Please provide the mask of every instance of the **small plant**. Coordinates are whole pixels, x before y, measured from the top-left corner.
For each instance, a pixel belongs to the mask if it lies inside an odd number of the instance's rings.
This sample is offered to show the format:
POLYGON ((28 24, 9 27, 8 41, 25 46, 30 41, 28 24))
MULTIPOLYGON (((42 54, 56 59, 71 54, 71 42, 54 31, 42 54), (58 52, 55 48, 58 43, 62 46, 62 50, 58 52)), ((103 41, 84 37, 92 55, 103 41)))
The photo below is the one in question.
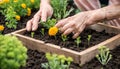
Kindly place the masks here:
POLYGON ((62 19, 68 16, 74 9, 72 8, 68 9, 70 10, 67 9, 68 3, 67 1, 69 0, 51 0, 51 4, 53 8, 54 12, 54 14, 53 14, 56 19, 57 17, 57 20, 62 19))
POLYGON ((55 54, 46 53, 46 57, 48 61, 47 63, 43 63, 42 66, 43 68, 48 69, 69 69, 69 67, 71 63, 73 60, 71 57, 68 57, 68 58, 63 55, 59 55, 55 54))
POLYGON ((54 26, 56 23, 57 22, 56 19, 52 19, 48 18, 49 19, 45 22, 41 22, 41 23, 43 26, 44 27, 48 29, 54 26))
POLYGON ((96 55, 96 57, 103 66, 105 65, 112 59, 112 55, 110 53, 109 47, 108 49, 106 46, 101 46, 99 49, 99 53, 100 54, 96 55))
POLYGON ((23 45, 21 42, 22 41, 19 41, 15 36, 11 36, 5 35, 7 36, 0 35, 0 69, 18 69, 22 66, 25 66, 26 65, 27 53, 27 48, 24 46, 23 45))
POLYGON ((77 37, 75 41, 75 42, 77 45, 78 48, 80 43, 81 43, 81 39, 80 38, 82 37, 77 37))
POLYGON ((4 26, 2 25, 0 25, 0 36, 4 30, 4 26))
POLYGON ((36 32, 31 32, 31 37, 33 38, 35 33, 36 32))
POLYGON ((55 27, 51 27, 48 32, 49 36, 55 36, 57 33, 58 32, 58 28, 54 26, 55 27))
POLYGON ((68 40, 68 37, 65 35, 61 34, 62 41, 64 42, 68 40))
POLYGON ((88 44, 89 46, 90 42, 92 35, 88 35, 87 41, 88 39, 88 44))
POLYGON ((43 36, 44 36, 45 32, 45 29, 43 28, 42 27, 41 31, 40 31, 43 36))

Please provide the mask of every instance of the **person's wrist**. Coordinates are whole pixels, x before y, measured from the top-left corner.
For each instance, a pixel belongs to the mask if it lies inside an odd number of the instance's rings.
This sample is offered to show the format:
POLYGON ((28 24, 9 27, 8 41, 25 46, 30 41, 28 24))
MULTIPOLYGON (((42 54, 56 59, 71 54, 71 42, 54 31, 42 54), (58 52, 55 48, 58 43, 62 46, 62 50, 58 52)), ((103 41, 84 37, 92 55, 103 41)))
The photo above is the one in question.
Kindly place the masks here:
POLYGON ((49 4, 50 4, 50 0, 41 0, 41 4, 46 4, 44 5, 49 4))

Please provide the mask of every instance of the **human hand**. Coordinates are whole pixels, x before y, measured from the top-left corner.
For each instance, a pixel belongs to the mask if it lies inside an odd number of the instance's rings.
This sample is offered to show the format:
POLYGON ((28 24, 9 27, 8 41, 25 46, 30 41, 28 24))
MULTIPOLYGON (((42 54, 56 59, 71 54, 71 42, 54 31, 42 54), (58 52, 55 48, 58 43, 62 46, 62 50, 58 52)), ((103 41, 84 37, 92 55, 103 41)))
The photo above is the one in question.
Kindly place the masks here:
POLYGON ((99 11, 100 10, 92 10, 94 11, 89 11, 81 12, 75 15, 64 19, 59 21, 55 26, 61 29, 59 30, 62 32, 63 32, 64 35, 67 35, 71 33, 74 33, 73 38, 77 38, 82 31, 83 31, 85 27, 98 22, 99 21, 105 18, 105 17, 104 13, 99 11), (98 14, 99 12, 99 16, 98 14))
POLYGON ((50 4, 45 2, 41 2, 39 11, 35 14, 33 18, 28 21, 26 27, 27 31, 32 31, 30 30, 34 31, 37 30, 40 18, 44 23, 47 19, 47 17, 51 17, 53 13, 53 10, 50 4))

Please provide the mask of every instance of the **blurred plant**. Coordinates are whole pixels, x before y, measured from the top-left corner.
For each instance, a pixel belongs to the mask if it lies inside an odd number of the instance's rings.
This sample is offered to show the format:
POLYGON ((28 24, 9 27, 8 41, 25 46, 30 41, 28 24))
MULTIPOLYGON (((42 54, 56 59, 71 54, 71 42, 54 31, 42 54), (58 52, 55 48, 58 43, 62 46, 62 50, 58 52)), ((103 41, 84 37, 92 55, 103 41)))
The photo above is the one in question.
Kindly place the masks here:
POLYGON ((36 32, 31 32, 31 37, 33 38, 35 33, 36 32))
POLYGON ((68 40, 68 37, 65 35, 61 34, 62 41, 64 42, 68 40))
POLYGON ((87 40, 88 40, 88 44, 89 46, 90 42, 92 35, 88 35, 87 40))
POLYGON ((98 51, 99 49, 99 53, 100 54, 96 55, 96 57, 102 65, 106 65, 112 58, 112 55, 110 53, 109 47, 108 49, 106 46, 103 46, 99 47, 98 51))
POLYGON ((27 53, 27 48, 24 46, 23 45, 21 42, 22 41, 19 41, 15 36, 11 36, 5 35, 7 36, 0 35, 0 69, 19 69, 21 65, 22 66, 25 66, 26 65, 27 53))
POLYGON ((49 19, 45 22, 41 22, 41 23, 43 26, 44 27, 48 29, 54 26, 56 23, 57 22, 56 19, 52 19, 48 18, 49 19))
POLYGON ((47 63, 42 63, 42 67, 46 69, 69 69, 69 67, 71 63, 73 60, 71 57, 68 57, 68 58, 63 55, 59 55, 55 54, 46 53, 46 57, 48 61, 47 63))
POLYGON ((49 36, 55 36, 57 33, 58 32, 58 28, 54 26, 55 27, 51 27, 48 32, 49 36))
POLYGON ((0 9, 1 9, 0 11, 5 17, 6 22, 7 20, 6 24, 8 28, 12 28, 16 29, 17 25, 17 21, 21 20, 20 19, 20 17, 29 16, 31 15, 31 9, 40 8, 38 7, 40 3, 40 0, 30 0, 32 1, 26 0, 1 0, 0 3, 0 9), (19 14, 19 18, 18 16, 19 14))
POLYGON ((4 26, 2 25, 0 25, 0 36, 4 30, 4 26))
POLYGON ((44 36, 45 32, 45 29, 43 28, 42 27, 41 31, 40 31, 43 36, 44 36))
POLYGON ((81 37, 80 36, 76 38, 75 42, 77 45, 78 48, 80 43, 81 43, 81 38, 80 40, 81 37))
POLYGON ((53 8, 54 12, 54 14, 53 14, 56 19, 57 17, 57 21, 58 20, 62 19, 68 16, 73 10, 73 8, 67 9, 68 3, 67 1, 69 0, 51 0, 51 4, 53 8))

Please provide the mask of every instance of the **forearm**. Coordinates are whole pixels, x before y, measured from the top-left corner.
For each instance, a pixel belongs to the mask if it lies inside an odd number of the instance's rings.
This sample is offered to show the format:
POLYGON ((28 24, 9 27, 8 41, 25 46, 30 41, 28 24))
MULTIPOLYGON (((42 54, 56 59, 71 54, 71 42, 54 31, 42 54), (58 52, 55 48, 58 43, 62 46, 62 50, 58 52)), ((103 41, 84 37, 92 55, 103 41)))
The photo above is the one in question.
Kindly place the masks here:
POLYGON ((98 9, 97 16, 100 16, 101 18, 100 22, 102 20, 109 20, 113 19, 118 18, 120 17, 120 4, 115 4, 117 5, 112 5, 105 7, 104 7, 100 9, 98 9), (101 14, 100 15, 100 13, 101 13, 101 14))

